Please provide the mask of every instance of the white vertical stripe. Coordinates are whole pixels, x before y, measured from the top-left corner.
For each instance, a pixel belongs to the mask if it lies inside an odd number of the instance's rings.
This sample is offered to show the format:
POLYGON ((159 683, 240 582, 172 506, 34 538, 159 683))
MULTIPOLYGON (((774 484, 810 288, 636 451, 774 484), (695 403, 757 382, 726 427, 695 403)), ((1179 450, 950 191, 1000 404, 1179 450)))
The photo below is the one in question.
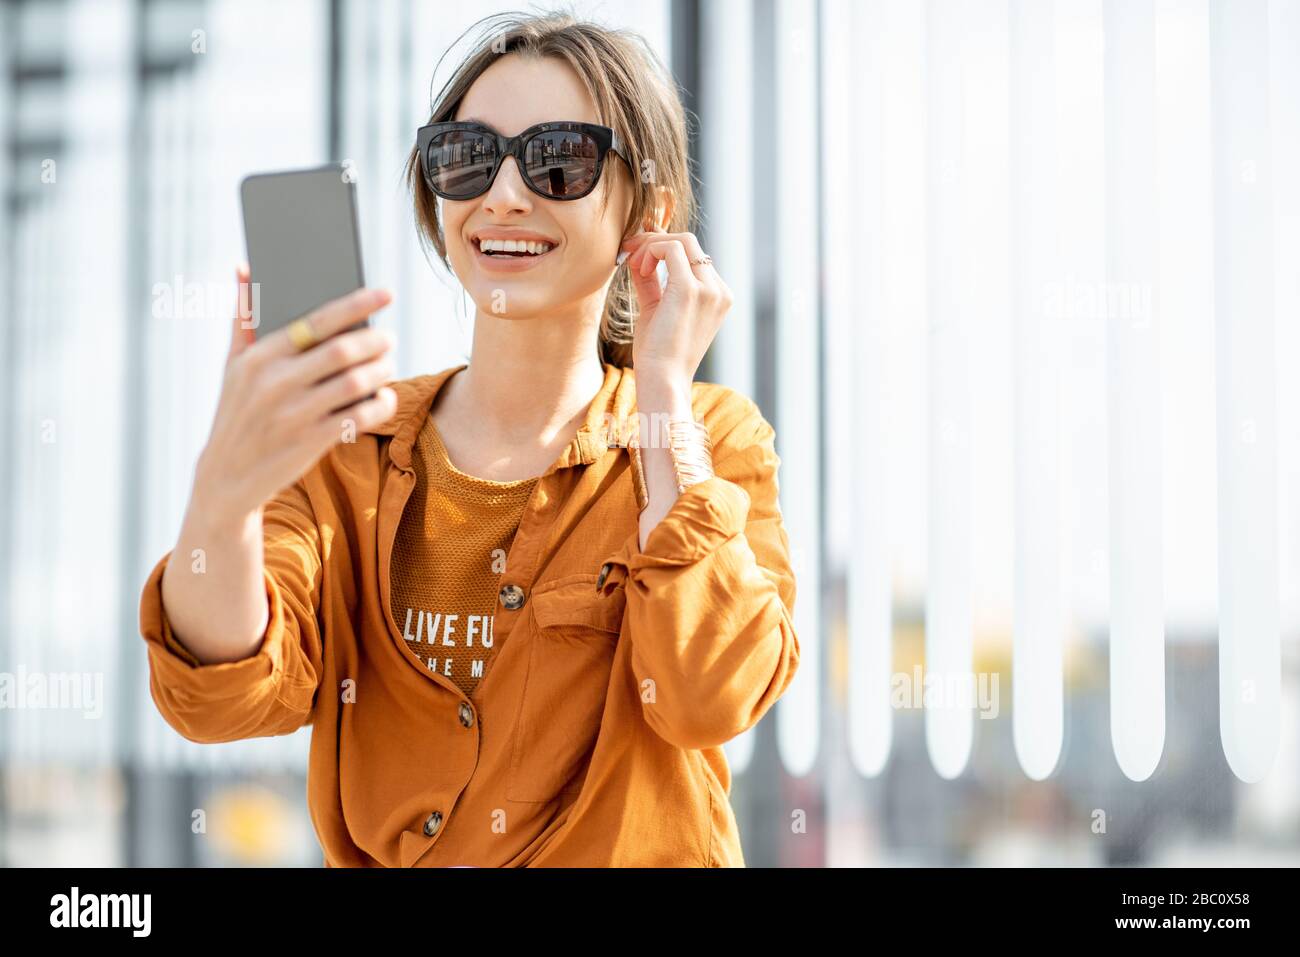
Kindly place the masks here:
POLYGON ((892 582, 889 561, 889 499, 886 483, 891 464, 886 425, 889 400, 885 375, 891 356, 882 292, 882 77, 880 33, 884 19, 879 0, 830 4, 824 29, 827 71, 823 83, 825 130, 823 139, 827 156, 824 263, 828 294, 826 313, 830 336, 824 361, 838 364, 847 383, 848 403, 836 400, 828 410, 828 434, 843 437, 830 446, 846 448, 847 500, 833 499, 827 508, 834 514, 846 514, 849 549, 846 555, 848 652, 848 745, 852 762, 863 775, 878 775, 889 758, 892 741, 890 678, 892 671, 892 582), (853 196, 852 204, 838 200, 853 196))
POLYGON ((925 158, 925 5, 907 0, 889 0, 880 7, 881 115, 882 226, 881 283, 882 308, 888 317, 890 360, 884 367, 884 390, 890 401, 885 421, 888 467, 883 474, 886 484, 894 640, 908 648, 921 633, 926 577, 927 490, 924 483, 927 435, 928 327, 925 274, 925 217, 927 177, 925 158))
MULTIPOLYGON (((1300 0, 1273 0, 1270 10, 1271 127, 1274 151, 1273 169, 1281 172, 1274 178, 1272 203, 1275 213, 1275 263, 1292 267, 1275 269, 1276 297, 1275 306, 1278 407, 1287 417, 1279 423, 1279 449, 1281 497, 1278 527, 1284 532, 1280 562, 1282 586, 1282 633, 1293 639, 1300 634, 1300 425, 1294 417, 1300 412, 1300 378, 1293 374, 1296 355, 1300 355, 1300 324, 1293 319, 1300 314, 1300 262, 1300 0)), ((1300 790, 1300 773, 1290 777, 1290 787, 1300 790)), ((1295 750, 1294 759, 1300 760, 1300 749, 1295 750)), ((1294 724, 1294 732, 1300 732, 1300 724, 1294 724)))
MULTIPOLYGON (((53 403, 56 376, 50 375, 49 340, 57 340, 55 315, 50 302, 55 225, 54 212, 57 202, 53 186, 43 184, 27 193, 24 220, 16 235, 16 285, 27 294, 19 298, 20 314, 27 318, 19 341, 20 369, 36 372, 25 378, 20 401, 19 434, 22 440, 17 500, 28 505, 16 515, 14 546, 17 567, 12 594, 15 624, 9 671, 25 668, 28 674, 50 671, 49 638, 52 631, 49 584, 53 574, 52 515, 58 505, 46 491, 53 487, 58 461, 58 436, 65 423, 60 421, 53 403), (46 444, 43 433, 48 422, 54 429, 55 442, 46 444)), ((8 720, 14 757, 36 760, 49 755, 55 742, 48 733, 50 711, 18 709, 8 720)))
POLYGON ((1019 765, 1031 779, 1041 780, 1051 774, 1061 754, 1064 724, 1063 679, 1064 603, 1061 537, 1060 404, 1061 316, 1048 314, 1049 293, 1061 279, 1057 173, 1054 8, 1037 0, 1013 0, 1010 8, 1012 205, 1014 346, 1015 570, 1012 681, 1014 691, 1013 736, 1019 765))
MULTIPOLYGON (((927 687, 950 689, 969 679, 972 669, 971 551, 972 500, 971 431, 971 397, 966 295, 963 288, 962 179, 964 145, 962 47, 966 26, 964 5, 954 0, 929 0, 927 7, 927 272, 930 326, 927 483, 929 502, 925 654, 927 687)), ((945 779, 958 776, 970 759, 973 713, 961 700, 945 694, 925 709, 927 746, 934 767, 945 779)))
POLYGON ((993 654, 1009 655, 1014 621, 1014 454, 1014 371, 1010 231, 1011 194, 1009 32, 1007 0, 976 0, 963 4, 967 21, 962 54, 962 240, 963 262, 961 267, 971 406, 969 451, 971 468, 970 552, 973 659, 984 664, 968 676, 969 706, 979 712, 974 733, 993 731, 992 719, 1001 713, 1003 677, 993 654))
POLYGON ((1208 15, 1206 0, 1156 0, 1156 88, 1158 267, 1160 366, 1162 401, 1164 568, 1166 654, 1171 658, 1182 653, 1179 644, 1206 642, 1218 618, 1216 557, 1217 545, 1216 469, 1214 383, 1213 246, 1208 15))
POLYGON ((1153 0, 1106 0, 1104 9, 1107 235, 1107 278, 1098 302, 1107 332, 1111 623, 1110 627, 1111 737, 1119 767, 1132 780, 1145 780, 1156 768, 1163 748, 1165 723, 1164 672, 1161 392, 1158 324, 1154 292, 1156 269, 1155 94, 1155 41, 1153 0))
POLYGON ((707 204, 704 210, 710 254, 734 296, 734 304, 710 351, 715 380, 752 397, 755 390, 755 331, 753 255, 753 215, 754 203, 753 154, 748 145, 753 143, 753 0, 715 0, 702 6, 701 73, 701 161, 707 204))
POLYGON ((1068 622, 1067 633, 1093 646, 1104 640, 1109 620, 1109 598, 1107 498, 1106 369, 1104 323, 1098 318, 1095 299, 1105 274, 1105 152, 1103 23, 1101 0, 1056 0, 1055 61, 1059 187, 1057 202, 1062 229, 1059 234, 1064 275, 1058 277, 1061 321, 1065 361, 1061 367, 1062 389, 1061 471, 1068 481, 1063 509, 1068 622))
POLYGON ((794 623, 801 645, 801 662, 791 686, 777 706, 777 742, 785 767, 794 775, 805 775, 814 765, 819 745, 819 699, 821 687, 820 537, 818 504, 820 500, 818 324, 819 314, 817 242, 817 113, 816 5, 799 0, 777 0, 777 126, 783 133, 774 144, 777 198, 777 448, 782 460, 780 498, 799 590, 794 623))
POLYGON ((1211 0, 1211 75, 1214 140, 1215 278, 1219 456, 1220 726, 1225 754, 1234 773, 1246 782, 1260 781, 1272 766, 1279 741, 1280 663, 1277 518, 1277 447, 1269 93, 1268 0, 1211 0))

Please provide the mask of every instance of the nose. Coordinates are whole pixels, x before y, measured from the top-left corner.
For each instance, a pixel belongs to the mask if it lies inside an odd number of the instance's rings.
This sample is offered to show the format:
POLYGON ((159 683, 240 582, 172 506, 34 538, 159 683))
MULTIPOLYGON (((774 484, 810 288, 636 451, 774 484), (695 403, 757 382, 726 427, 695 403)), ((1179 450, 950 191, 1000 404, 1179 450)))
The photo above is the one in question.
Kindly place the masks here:
POLYGON ((521 172, 514 156, 506 156, 489 190, 484 196, 483 201, 484 210, 495 215, 503 215, 513 212, 526 213, 531 211, 532 203, 531 192, 523 181, 521 172))

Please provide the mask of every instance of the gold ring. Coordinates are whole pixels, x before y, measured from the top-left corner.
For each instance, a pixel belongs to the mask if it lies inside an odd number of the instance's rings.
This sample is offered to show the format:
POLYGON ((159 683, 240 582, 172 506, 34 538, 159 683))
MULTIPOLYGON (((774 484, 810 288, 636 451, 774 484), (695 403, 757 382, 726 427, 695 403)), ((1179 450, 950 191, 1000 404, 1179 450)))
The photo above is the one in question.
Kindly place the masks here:
POLYGON ((692 266, 703 265, 712 263, 711 257, 706 254, 703 258, 694 260, 689 260, 689 262, 692 266))
POLYGON ((299 318, 288 324, 287 329, 290 340, 299 352, 304 351, 316 345, 318 340, 314 333, 310 324, 303 318, 299 318))

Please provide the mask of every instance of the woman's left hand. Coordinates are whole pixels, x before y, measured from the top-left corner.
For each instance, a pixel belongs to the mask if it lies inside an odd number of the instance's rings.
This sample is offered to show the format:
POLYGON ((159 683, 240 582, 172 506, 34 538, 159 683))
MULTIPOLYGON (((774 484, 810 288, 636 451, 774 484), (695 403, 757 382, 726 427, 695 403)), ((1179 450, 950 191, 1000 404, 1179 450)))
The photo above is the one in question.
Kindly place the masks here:
POLYGON ((700 260, 705 255, 695 235, 689 232, 671 233, 661 230, 636 234, 622 244, 621 249, 630 253, 626 263, 639 306, 633 345, 633 362, 639 381, 650 378, 688 387, 733 302, 733 294, 710 262, 693 266, 689 260, 700 260), (656 270, 659 260, 667 263, 668 282, 661 288, 656 270))

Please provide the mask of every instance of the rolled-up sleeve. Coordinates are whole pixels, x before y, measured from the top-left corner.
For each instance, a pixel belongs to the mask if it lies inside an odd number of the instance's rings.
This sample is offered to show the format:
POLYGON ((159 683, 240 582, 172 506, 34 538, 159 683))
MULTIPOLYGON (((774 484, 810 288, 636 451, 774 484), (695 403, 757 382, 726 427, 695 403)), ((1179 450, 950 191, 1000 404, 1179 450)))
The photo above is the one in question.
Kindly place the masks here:
POLYGON ((647 723, 667 742, 685 749, 715 748, 752 727, 785 692, 797 669, 801 649, 792 622, 796 586, 778 500, 778 458, 773 430, 752 401, 735 394, 741 412, 722 438, 714 437, 714 476, 683 491, 640 549, 639 533, 631 536, 611 559, 600 589, 606 594, 626 582, 625 622, 632 642, 632 665, 642 693, 642 710, 647 723))
POLYGON ((211 743, 291 733, 310 721, 322 669, 322 646, 317 612, 320 597, 321 563, 319 532, 307 494, 300 481, 282 491, 263 508, 264 580, 269 609, 268 626, 255 653, 238 661, 202 664, 175 635, 162 601, 162 576, 174 553, 169 552, 156 563, 144 586, 140 608, 140 629, 147 646, 151 695, 162 717, 180 734, 191 741, 211 743))

